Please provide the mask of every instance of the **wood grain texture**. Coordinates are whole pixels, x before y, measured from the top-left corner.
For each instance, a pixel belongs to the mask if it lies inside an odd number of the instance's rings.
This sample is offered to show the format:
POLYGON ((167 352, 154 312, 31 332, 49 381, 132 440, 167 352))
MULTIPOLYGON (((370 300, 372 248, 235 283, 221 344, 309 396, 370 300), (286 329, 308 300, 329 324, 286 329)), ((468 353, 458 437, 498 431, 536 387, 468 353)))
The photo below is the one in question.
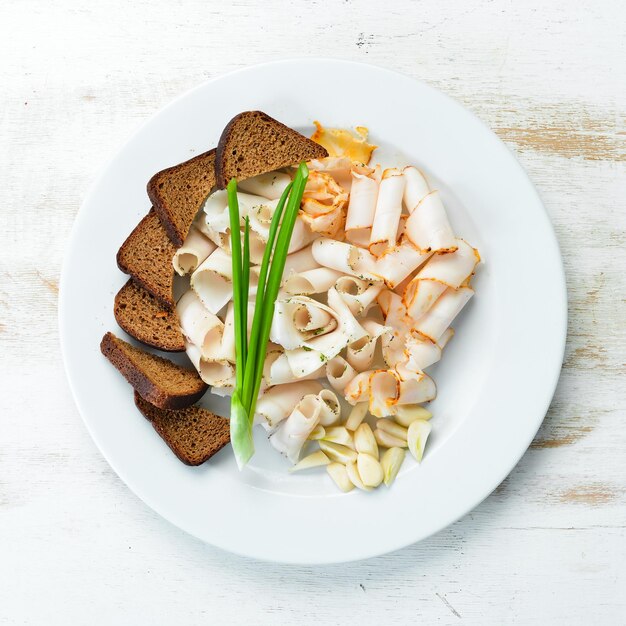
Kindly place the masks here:
POLYGON ((230 3, 203 0, 84 3, 77 0, 25 1, 0 5, 0 176, 0 434, 0 624, 296 624, 622 624, 626 622, 626 400, 624 378, 626 259, 626 11, 619 0, 505 1, 401 0, 383 5, 365 0, 321 1, 240 0, 230 3), (213 76, 254 63, 286 57, 295 50, 300 55, 332 56, 365 61, 401 71, 438 87, 479 115, 514 151, 539 190, 554 225, 563 255, 569 289, 569 332, 563 373, 547 418, 527 454, 495 492, 469 515, 434 537, 399 552, 365 562, 321 568, 275 566, 242 559, 204 545, 167 524, 130 493, 100 455, 83 426, 66 383, 59 352, 56 312, 60 266, 74 217, 91 180, 140 123, 180 93, 213 76))

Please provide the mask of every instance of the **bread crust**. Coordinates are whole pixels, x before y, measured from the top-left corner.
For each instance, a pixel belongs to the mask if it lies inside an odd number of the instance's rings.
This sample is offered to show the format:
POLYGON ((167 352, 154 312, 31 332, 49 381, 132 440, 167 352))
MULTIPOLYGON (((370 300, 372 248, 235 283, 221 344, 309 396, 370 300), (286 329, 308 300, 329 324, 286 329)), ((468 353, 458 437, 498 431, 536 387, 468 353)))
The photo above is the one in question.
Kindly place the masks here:
MULTIPOLYGON (((173 394, 160 387, 156 381, 151 380, 147 373, 135 364, 130 357, 127 347, 143 352, 139 349, 118 338, 112 332, 107 332, 102 339, 100 346, 102 354, 109 360, 139 394, 143 398, 151 404, 163 409, 181 409, 192 405, 202 397, 209 387, 198 376, 195 388, 191 391, 173 394)), ((180 367, 164 358, 154 355, 149 355, 156 361, 161 362, 169 368, 174 368, 195 374, 195 370, 180 367)))
MULTIPOLYGON (((225 155, 232 149, 231 142, 232 137, 238 126, 244 120, 249 117, 257 117, 264 121, 273 125, 287 135, 297 134, 300 140, 306 143, 308 149, 306 154, 303 154, 302 160, 309 160, 327 157, 328 153, 325 148, 308 138, 261 111, 245 111, 233 117, 224 129, 220 137, 216 151, 215 166, 216 179, 217 187, 221 189, 225 188, 233 174, 226 169, 226 160, 225 155)), ((274 170, 278 167, 268 167, 264 169, 261 165, 258 174, 274 170)), ((284 163, 281 167, 291 165, 295 165, 295 163, 284 163)), ((237 179, 244 181, 246 177, 237 179)))
MULTIPOLYGON (((201 204, 188 207, 188 213, 183 220, 177 220, 173 214, 173 210, 169 205, 169 199, 166 192, 161 189, 159 185, 166 185, 172 176, 183 172, 187 169, 191 169, 198 164, 204 164, 211 176, 209 185, 203 182, 206 187, 205 199, 210 194, 215 186, 215 165, 214 167, 216 149, 212 149, 186 161, 158 172, 152 176, 147 185, 147 193, 160 220, 169 238, 177 248, 182 246, 201 204)), ((188 182, 197 189, 199 185, 197 178, 191 177, 188 182)))

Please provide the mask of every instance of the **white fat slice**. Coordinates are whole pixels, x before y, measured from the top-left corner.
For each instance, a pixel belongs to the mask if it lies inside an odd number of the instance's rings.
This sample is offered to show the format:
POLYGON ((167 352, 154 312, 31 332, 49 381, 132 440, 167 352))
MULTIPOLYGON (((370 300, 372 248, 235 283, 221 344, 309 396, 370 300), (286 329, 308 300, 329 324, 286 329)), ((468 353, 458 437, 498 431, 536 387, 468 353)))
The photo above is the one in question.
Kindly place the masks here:
POLYGON ((276 304, 270 333, 270 337, 273 342, 280 345, 287 350, 293 350, 304 345, 307 340, 322 334, 332 332, 338 325, 332 310, 320 303, 303 295, 286 300, 279 300, 276 304))
POLYGON ((384 280, 386 285, 392 289, 408 277, 413 272, 428 260, 431 255, 431 252, 422 252, 414 248, 409 242, 405 240, 400 245, 390 248, 379 257, 373 270, 378 276, 384 280))
POLYGON ((369 402, 370 378, 374 372, 373 370, 358 373, 350 382, 349 382, 344 391, 346 401, 352 405, 363 402, 369 402))
POLYGON ((234 367, 226 361, 207 360, 203 358, 198 347, 190 343, 186 343, 186 351, 187 355, 198 372, 200 377, 204 382, 212 387, 234 387, 235 375, 234 367))
POLYGON ((420 250, 434 252, 451 252, 457 249, 456 240, 440 197, 439 192, 435 190, 426 195, 407 219, 405 230, 405 235, 414 246, 420 250))
MULTIPOLYGON (((260 237, 258 233, 251 231, 249 234, 249 251, 251 264, 256 265, 261 265, 265 250, 267 246, 266 242, 260 237)), ((242 234, 242 250, 243 248, 243 232, 242 234)))
POLYGON ((349 242, 368 248, 371 230, 375 215, 379 184, 371 177, 352 171, 352 184, 345 226, 346 236, 349 242))
POLYGON ((278 200, 291 181, 291 177, 286 173, 277 171, 273 171, 255 176, 240 182, 238 187, 245 192, 266 198, 270 200, 278 200))
MULTIPOLYGON (((349 157, 328 157, 320 159, 316 159, 308 163, 309 171, 323 172, 329 175, 345 190, 349 192, 351 191, 352 178, 351 174, 354 166, 349 157)), ((370 168, 364 168, 358 167, 359 171, 371 171, 370 168)))
POLYGON ((472 296, 474 292, 470 287, 462 287, 456 290, 449 288, 445 291, 429 310, 426 314, 422 316, 414 326, 416 330, 430 339, 434 342, 437 342, 455 318, 472 296))
POLYGON ((209 196, 205 202, 202 209, 205 215, 205 223, 210 230, 215 232, 224 233, 230 228, 230 224, 228 208, 228 197, 226 189, 216 191, 209 196))
POLYGON ((371 319, 365 319, 360 323, 366 330, 368 335, 348 345, 346 353, 348 362, 357 372, 361 372, 371 368, 374 358, 378 339, 385 333, 391 330, 391 329, 371 319))
POLYGON ((301 273, 313 269, 319 268, 321 266, 314 258, 312 250, 312 244, 287 255, 283 275, 283 280, 289 277, 293 273, 301 273))
POLYGON ((400 379, 394 371, 390 370, 377 370, 371 374, 370 378, 369 395, 369 410, 372 415, 376 417, 385 417, 393 414, 394 408, 400 394, 400 379))
POLYGON ((313 257, 320 265, 334 269, 344 274, 348 274, 366 280, 380 283, 381 279, 373 273, 376 258, 367 251, 347 243, 341 242, 326 238, 320 238, 313 243, 312 248, 313 257))
POLYGON ((232 260, 230 255, 222 249, 217 249, 195 270, 191 277, 191 286, 208 310, 216 315, 232 298, 232 260))
POLYGON ((322 267, 299 273, 293 273, 284 281, 283 288, 285 292, 291 295, 309 295, 327 292, 342 276, 340 272, 328 268, 322 267))
POLYGON ((396 405, 419 404, 433 400, 436 396, 436 386, 432 378, 422 372, 413 372, 401 367, 396 367, 396 371, 399 381, 399 390, 396 405))
POLYGON ((192 225, 186 238, 182 246, 177 249, 172 261, 174 269, 181 277, 195 270, 217 247, 214 242, 207 238, 196 228, 192 225))
POLYGON ((407 312, 413 320, 417 321, 427 312, 447 288, 445 284, 434 280, 418 279, 417 277, 410 282, 405 291, 403 299, 407 308, 407 312))
POLYGON ((269 383, 272 385, 281 385, 293 382, 305 380, 315 380, 324 376, 324 363, 323 356, 316 352, 304 350, 300 348, 295 350, 283 353, 273 360, 270 366, 269 383))
POLYGON ((253 206, 248 215, 251 231, 257 233, 258 237, 267 243, 272 218, 278 201, 265 201, 264 203, 253 206))
MULTIPOLYGON (((442 351, 441 346, 422 335, 412 331, 406 338, 405 345, 406 362, 405 367, 415 372, 423 370, 440 360, 442 351)), ((397 363, 396 368, 401 367, 397 363)))
POLYGON ((356 376, 357 372, 352 367, 342 356, 338 355, 326 362, 326 367, 325 374, 331 386, 339 393, 344 394, 347 386, 352 380, 356 376))
POLYGON ((371 228, 365 228, 361 229, 356 229, 345 232, 346 240, 350 243, 360 248, 368 250, 370 241, 371 233, 371 228))
MULTIPOLYGON (((221 358, 230 362, 235 363, 236 361, 236 349, 234 323, 234 305, 231 301, 228 306, 224 322, 224 326, 220 349, 220 354, 221 358)), ((250 316, 250 305, 248 311, 248 319, 250 316)))
POLYGON ((400 296, 394 292, 390 291, 386 291, 383 301, 385 320, 385 325, 390 329, 381 336, 382 353, 385 363, 391 368, 397 363, 405 360, 405 338, 411 327, 410 320, 407 315, 405 307, 400 296))
POLYGON ((269 439, 272 446, 287 457, 293 463, 297 463, 301 450, 313 430, 319 423, 322 402, 317 395, 308 394, 301 399, 288 417, 280 423, 269 439))
POLYGON ((289 245, 288 250, 289 256, 300 251, 308 246, 319 236, 318 233, 314 233, 305 222, 299 214, 296 220, 289 245))
POLYGON ((300 213, 299 218, 310 227, 311 232, 330 237, 335 237, 343 229, 345 216, 342 207, 335 207, 332 211, 313 215, 305 212, 300 213))
POLYGON ((364 315, 377 298, 383 287, 382 283, 376 283, 372 284, 352 276, 342 276, 335 282, 335 289, 350 309, 353 315, 357 316, 364 315))
POLYGON ((471 276, 480 259, 478 251, 461 239, 456 239, 457 250, 453 252, 433 255, 407 287, 404 293, 404 299, 409 315, 417 320, 426 313, 447 287, 458 288, 471 276))
POLYGON ((321 383, 310 380, 305 380, 281 385, 277 385, 270 387, 261 395, 257 401, 255 415, 264 419, 270 428, 275 428, 278 424, 289 416, 302 398, 307 395, 317 395, 323 389, 321 383))
POLYGON ((437 343, 442 350, 447 344, 451 340, 455 333, 455 331, 452 327, 448 327, 441 336, 438 340, 437 343))
POLYGON ((384 171, 378 192, 374 218, 371 231, 369 251, 378 256, 386 250, 395 246, 398 227, 402 210, 402 200, 404 188, 404 178, 401 171, 395 168, 391 168, 384 171))
POLYGON ((186 338, 199 349, 202 358, 218 358, 224 329, 224 325, 220 319, 206 308, 193 290, 188 290, 178 301, 176 307, 182 331, 186 338))
POLYGON ((424 197, 430 193, 430 189, 426 180, 420 170, 413 166, 408 166, 403 169, 403 173, 405 178, 405 185, 403 199, 405 207, 410 215, 424 197))
POLYGON ((319 424, 324 427, 333 425, 337 423, 341 416, 341 407, 336 394, 331 390, 324 388, 318 393, 318 397, 321 401, 321 407, 319 417, 319 424))

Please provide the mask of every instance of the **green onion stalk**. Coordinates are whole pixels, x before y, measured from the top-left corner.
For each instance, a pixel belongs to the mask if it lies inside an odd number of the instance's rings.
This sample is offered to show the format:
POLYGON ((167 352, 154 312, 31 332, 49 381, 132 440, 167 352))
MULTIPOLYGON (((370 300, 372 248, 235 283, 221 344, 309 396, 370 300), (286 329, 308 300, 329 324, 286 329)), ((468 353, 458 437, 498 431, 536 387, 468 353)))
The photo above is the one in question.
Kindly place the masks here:
POLYGON ((254 453, 252 430, 256 402, 263 376, 263 370, 275 306, 282 279, 290 242, 309 173, 306 164, 300 163, 293 181, 283 192, 272 217, 267 241, 259 273, 257 292, 249 342, 247 336, 247 318, 249 287, 249 223, 246 217, 242 254, 240 238, 232 235, 240 230, 240 223, 236 180, 232 179, 227 186, 231 233, 231 243, 233 270, 233 293, 235 321, 236 367, 236 385, 231 400, 230 435, 234 454, 240 469, 247 463, 254 453))

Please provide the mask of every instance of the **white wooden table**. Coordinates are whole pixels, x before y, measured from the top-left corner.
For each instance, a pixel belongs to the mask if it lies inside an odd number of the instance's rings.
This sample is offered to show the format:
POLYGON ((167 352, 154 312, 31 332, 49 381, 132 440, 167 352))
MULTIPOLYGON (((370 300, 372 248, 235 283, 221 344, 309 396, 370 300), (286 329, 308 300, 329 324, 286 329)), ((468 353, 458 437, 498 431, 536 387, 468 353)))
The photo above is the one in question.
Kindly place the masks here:
POLYGON ((626 624, 626 426, 624 406, 626 166, 626 12, 621 0, 527 0, 520 2, 431 0, 394 2, 285 0, 85 2, 24 0, 0 5, 0 591, 0 624, 416 624, 626 624), (254 63, 295 54, 352 58, 400 70, 442 89, 482 117, 516 153, 540 191, 557 232, 568 278, 570 320, 565 365, 552 407, 530 450, 504 483, 472 513, 435 537, 399 552, 364 562, 322 568, 277 566, 241 559, 200 543, 166 523, 137 499, 108 467, 87 434, 68 389, 59 352, 57 325, 58 274, 73 220, 90 181, 139 124, 174 97, 210 77, 254 63))

